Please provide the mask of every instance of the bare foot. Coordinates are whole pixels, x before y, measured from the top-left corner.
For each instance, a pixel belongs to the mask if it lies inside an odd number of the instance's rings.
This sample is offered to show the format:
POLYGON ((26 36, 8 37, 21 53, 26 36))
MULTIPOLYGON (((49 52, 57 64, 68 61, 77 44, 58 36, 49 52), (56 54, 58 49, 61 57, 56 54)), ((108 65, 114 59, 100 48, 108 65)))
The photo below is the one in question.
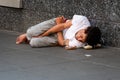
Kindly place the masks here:
POLYGON ((26 34, 21 34, 23 35, 18 36, 16 40, 16 44, 20 44, 27 41, 26 34))

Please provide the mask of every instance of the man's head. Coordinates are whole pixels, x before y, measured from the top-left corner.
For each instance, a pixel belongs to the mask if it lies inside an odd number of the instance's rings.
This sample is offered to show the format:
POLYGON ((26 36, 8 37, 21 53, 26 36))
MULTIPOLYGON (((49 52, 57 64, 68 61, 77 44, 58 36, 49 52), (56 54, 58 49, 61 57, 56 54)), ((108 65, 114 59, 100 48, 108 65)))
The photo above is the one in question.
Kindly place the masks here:
POLYGON ((75 36, 76 39, 81 42, 85 42, 92 46, 96 45, 96 44, 100 43, 101 36, 101 32, 99 28, 97 27, 88 27, 87 29, 83 29, 78 31, 75 36))
POLYGON ((99 28, 97 27, 89 27, 86 31, 87 34, 86 41, 89 45, 93 46, 93 47, 99 43, 100 43, 101 37, 101 32, 99 28))
POLYGON ((84 43, 85 42, 87 37, 86 30, 87 29, 81 29, 83 30, 79 30, 75 35, 75 38, 79 41, 84 43))

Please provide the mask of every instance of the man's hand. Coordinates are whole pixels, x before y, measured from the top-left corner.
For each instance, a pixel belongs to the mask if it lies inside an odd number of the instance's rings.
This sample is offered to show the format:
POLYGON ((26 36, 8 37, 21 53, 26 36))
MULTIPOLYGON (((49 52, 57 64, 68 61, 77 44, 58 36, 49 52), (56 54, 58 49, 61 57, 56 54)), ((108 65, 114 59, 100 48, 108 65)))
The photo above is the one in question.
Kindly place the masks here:
POLYGON ((65 41, 64 39, 65 49, 69 50, 73 50, 76 49, 76 46, 69 46, 69 39, 66 39, 65 41))
POLYGON ((65 39, 67 40, 64 40, 64 44, 65 46, 69 46, 69 39, 65 39))
POLYGON ((66 19, 67 20, 64 16, 61 16, 56 18, 56 22, 57 24, 64 23, 65 23, 66 19))

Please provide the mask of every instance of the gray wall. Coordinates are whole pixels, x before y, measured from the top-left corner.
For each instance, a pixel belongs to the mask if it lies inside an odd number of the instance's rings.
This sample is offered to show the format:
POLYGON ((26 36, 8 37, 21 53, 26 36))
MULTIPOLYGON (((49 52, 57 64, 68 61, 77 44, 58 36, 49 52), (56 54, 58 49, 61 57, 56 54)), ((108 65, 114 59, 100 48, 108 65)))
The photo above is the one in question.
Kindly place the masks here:
POLYGON ((105 39, 105 44, 111 46, 120 47, 120 0, 23 0, 22 2, 23 8, 19 9, 13 8, 4 7, 0 7, 0 29, 4 29, 21 32, 25 32, 25 31, 27 28, 40 22, 46 20, 60 15, 64 15, 65 17, 70 18, 75 14, 78 14, 87 16, 90 20, 92 25, 100 28, 103 34, 102 33, 104 41, 105 39))

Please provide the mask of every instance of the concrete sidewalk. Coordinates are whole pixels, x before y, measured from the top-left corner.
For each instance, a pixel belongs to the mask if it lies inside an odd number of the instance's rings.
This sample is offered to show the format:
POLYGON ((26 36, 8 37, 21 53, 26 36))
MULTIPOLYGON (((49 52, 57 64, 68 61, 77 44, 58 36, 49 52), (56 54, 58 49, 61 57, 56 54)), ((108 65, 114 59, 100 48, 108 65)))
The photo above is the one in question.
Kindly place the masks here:
POLYGON ((66 50, 63 48, 59 47, 55 47, 37 48, 31 48, 30 46, 26 44, 16 45, 15 42, 16 36, 17 38, 18 33, 14 32, 0 30, 0 80, 120 80, 120 48, 109 47, 101 48, 102 49, 88 50, 81 49, 73 50, 66 50))

